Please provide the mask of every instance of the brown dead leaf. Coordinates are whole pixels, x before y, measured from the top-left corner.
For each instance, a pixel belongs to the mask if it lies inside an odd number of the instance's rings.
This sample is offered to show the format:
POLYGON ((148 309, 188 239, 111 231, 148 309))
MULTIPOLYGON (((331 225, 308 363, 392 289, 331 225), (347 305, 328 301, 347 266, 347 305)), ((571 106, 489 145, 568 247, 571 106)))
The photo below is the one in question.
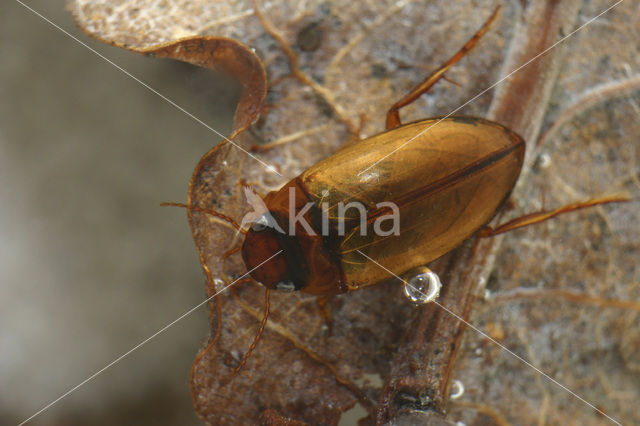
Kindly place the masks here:
MULTIPOLYGON (((334 333, 329 335, 313 297, 296 294, 273 294, 272 316, 264 335, 242 373, 230 383, 224 382, 251 343, 261 315, 264 291, 256 285, 243 285, 210 304, 211 338, 220 333, 215 348, 204 347, 193 365, 192 386, 196 411, 209 424, 255 423, 266 408, 275 410, 277 415, 313 424, 336 424, 353 406, 363 406, 381 422, 406 418, 417 422, 416 409, 438 413, 449 412, 447 419, 472 424, 508 422, 519 424, 602 423, 603 417, 474 331, 468 330, 462 345, 440 346, 435 342, 459 342, 464 327, 434 306, 415 309, 402 297, 398 284, 392 282, 334 298, 334 333), (460 379, 466 388, 462 404, 446 403, 450 379, 460 379), (379 412, 371 410, 380 401, 379 412)), ((203 157, 192 179, 189 203, 219 210, 239 221, 248 209, 238 183, 242 178, 263 194, 278 187, 346 142, 363 114, 362 137, 382 130, 385 110, 417 81, 461 46, 491 12, 493 1, 456 1, 268 2, 263 11, 291 45, 307 80, 286 77, 290 70, 287 56, 256 18, 250 2, 181 1, 172 2, 71 0, 69 6, 80 27, 95 37, 145 53, 151 46, 188 35, 231 37, 257 50, 272 84, 266 101, 269 107, 252 129, 238 134, 233 141, 245 148, 267 142, 283 142, 279 147, 255 155, 281 172, 283 179, 230 144, 219 145, 203 157)), ((489 323, 505 332, 502 343, 622 423, 640 422, 632 403, 640 397, 637 364, 633 351, 638 339, 637 309, 545 296, 544 290, 560 290, 588 295, 592 299, 636 301, 640 294, 638 203, 606 206, 570 215, 505 237, 475 242, 437 263, 447 287, 440 302, 482 329, 489 323), (512 292, 537 291, 540 296, 497 303, 482 299, 485 284, 496 299, 512 292)), ((637 75, 640 61, 634 47, 640 22, 639 6, 625 1, 600 20, 571 38, 558 50, 462 109, 460 113, 491 117, 520 131, 528 142, 527 168, 514 195, 521 213, 625 189, 638 200, 639 116, 637 75)), ((403 121, 449 113, 552 42, 611 5, 606 0, 554 2, 505 3, 500 21, 469 56, 447 74, 456 84, 442 81, 428 94, 402 112, 403 121)), ((238 255, 230 258, 223 273, 220 255, 240 243, 234 230, 212 217, 195 212, 190 216, 195 239, 209 280, 207 294, 245 272, 238 255)), ((243 65, 249 92, 259 94, 260 78, 250 54, 234 52, 235 63, 243 65)), ((239 108, 234 130, 242 129, 261 105, 258 99, 243 98, 247 107, 239 108)), ((200 51, 199 65, 213 61, 206 51, 200 51)))

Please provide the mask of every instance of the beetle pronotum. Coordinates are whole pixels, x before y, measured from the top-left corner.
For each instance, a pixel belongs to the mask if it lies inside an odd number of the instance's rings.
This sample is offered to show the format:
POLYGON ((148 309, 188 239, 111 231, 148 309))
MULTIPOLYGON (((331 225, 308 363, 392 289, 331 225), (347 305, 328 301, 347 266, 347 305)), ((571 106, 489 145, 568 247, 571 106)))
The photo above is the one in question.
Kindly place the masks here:
MULTIPOLYGON (((493 228, 486 227, 509 196, 519 176, 525 152, 525 142, 520 136, 498 123, 475 117, 456 117, 430 118, 405 124, 400 121, 399 109, 415 101, 444 76, 445 72, 472 49, 498 16, 499 6, 482 26, 458 52, 391 107, 387 112, 385 132, 347 145, 285 184, 280 190, 269 193, 264 199, 268 212, 246 230, 231 218, 210 209, 176 203, 165 203, 211 214, 229 223, 246 236, 242 246, 229 250, 224 257, 241 251, 243 260, 253 279, 265 286, 265 313, 253 342, 230 377, 241 370, 260 339, 269 315, 270 290, 299 291, 320 296, 321 305, 334 295, 373 285, 391 278, 386 271, 368 262, 367 257, 392 267, 400 275, 422 267, 450 251, 475 234, 486 237, 540 222, 563 213, 600 204, 628 200, 623 196, 614 196, 574 203, 554 210, 533 213, 493 228), (395 206, 400 217, 399 233, 380 233, 380 222, 389 212, 389 204, 395 206), (355 201, 366 208, 365 220, 348 210, 340 210, 339 205, 355 201), (303 218, 299 222, 290 218, 303 218)), ((257 17, 263 19, 256 7, 257 17)))

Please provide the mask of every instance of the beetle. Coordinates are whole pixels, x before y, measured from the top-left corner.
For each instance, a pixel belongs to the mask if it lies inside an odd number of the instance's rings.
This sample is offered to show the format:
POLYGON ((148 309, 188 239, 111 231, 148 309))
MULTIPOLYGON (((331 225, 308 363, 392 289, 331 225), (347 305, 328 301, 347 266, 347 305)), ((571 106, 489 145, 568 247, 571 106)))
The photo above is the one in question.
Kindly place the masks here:
POLYGON ((318 296, 322 307, 330 297, 376 284, 391 278, 387 271, 372 264, 368 259, 390 266, 399 275, 406 274, 444 255, 475 234, 487 237, 547 220, 559 214, 601 204, 629 200, 623 196, 612 196, 575 203, 550 211, 537 212, 510 221, 493 229, 487 226, 508 198, 519 176, 525 153, 525 142, 519 135, 498 123, 475 117, 453 116, 430 118, 403 124, 398 110, 415 101, 444 76, 445 72, 467 54, 488 30, 499 14, 499 5, 478 31, 446 62, 411 90, 388 110, 385 131, 365 139, 349 143, 264 198, 265 211, 247 231, 233 219, 213 210, 176 203, 165 203, 208 213, 228 222, 245 235, 244 244, 225 253, 223 259, 240 251, 249 275, 266 288, 264 316, 252 344, 230 377, 235 376, 242 368, 259 341, 268 318, 270 290, 298 291, 318 296), (391 231, 382 229, 382 223, 400 217, 399 228, 391 231))
POLYGON ((436 259, 455 248, 489 221, 508 196, 518 177, 524 157, 524 141, 516 134, 498 124, 479 118, 450 117, 443 119, 432 118, 396 127, 347 147, 313 166, 275 192, 268 194, 265 199, 270 214, 281 227, 256 224, 247 232, 242 249, 242 257, 253 278, 268 288, 289 291, 300 291, 321 296, 329 296, 354 290, 388 279, 388 273, 380 268, 371 268, 362 253, 403 273, 436 259), (393 220, 387 207, 375 207, 389 202, 399 214, 399 232, 390 235, 381 222, 393 220), (366 207, 366 220, 360 220, 358 208, 338 209, 348 204, 366 207), (261 267, 256 267, 280 249, 283 253, 261 267), (380 158, 384 159, 359 175, 363 169, 380 158), (306 219, 291 225, 291 216, 306 219), (322 229, 323 214, 329 225, 322 229), (282 233, 283 228, 294 232, 282 233))

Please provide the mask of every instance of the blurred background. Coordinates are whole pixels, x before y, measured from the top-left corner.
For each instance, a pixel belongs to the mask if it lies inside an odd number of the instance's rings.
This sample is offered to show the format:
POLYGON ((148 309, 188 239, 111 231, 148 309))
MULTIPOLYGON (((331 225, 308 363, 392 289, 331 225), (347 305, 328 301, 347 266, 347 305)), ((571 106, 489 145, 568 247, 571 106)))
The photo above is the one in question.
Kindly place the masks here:
MULTIPOLYGON (((159 206, 162 201, 185 201, 189 179, 198 160, 220 138, 15 1, 5 1, 0 16, 0 276, 0 424, 18 424, 204 299, 204 281, 184 210, 159 206)), ((39 425, 110 424, 200 424, 192 409, 189 388, 189 368, 201 342, 208 332, 204 306, 36 417, 29 424, 39 425)), ((62 0, 33 0, 28 5, 221 132, 228 134, 237 92, 233 84, 203 70, 172 61, 147 58, 96 42, 76 30, 62 0)))

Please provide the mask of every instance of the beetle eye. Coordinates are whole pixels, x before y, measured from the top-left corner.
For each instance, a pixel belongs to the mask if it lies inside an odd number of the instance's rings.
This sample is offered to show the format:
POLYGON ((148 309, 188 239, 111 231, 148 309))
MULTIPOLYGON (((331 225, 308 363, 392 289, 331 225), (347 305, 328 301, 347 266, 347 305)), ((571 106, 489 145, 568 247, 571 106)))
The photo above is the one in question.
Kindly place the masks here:
POLYGON ((292 292, 296 290, 296 288, 295 284, 291 281, 281 281, 276 284, 275 287, 277 290, 285 292, 292 292))
POLYGON ((268 227, 268 218, 264 215, 262 215, 259 219, 254 222, 251 227, 251 230, 255 232, 260 232, 264 230, 268 227))

